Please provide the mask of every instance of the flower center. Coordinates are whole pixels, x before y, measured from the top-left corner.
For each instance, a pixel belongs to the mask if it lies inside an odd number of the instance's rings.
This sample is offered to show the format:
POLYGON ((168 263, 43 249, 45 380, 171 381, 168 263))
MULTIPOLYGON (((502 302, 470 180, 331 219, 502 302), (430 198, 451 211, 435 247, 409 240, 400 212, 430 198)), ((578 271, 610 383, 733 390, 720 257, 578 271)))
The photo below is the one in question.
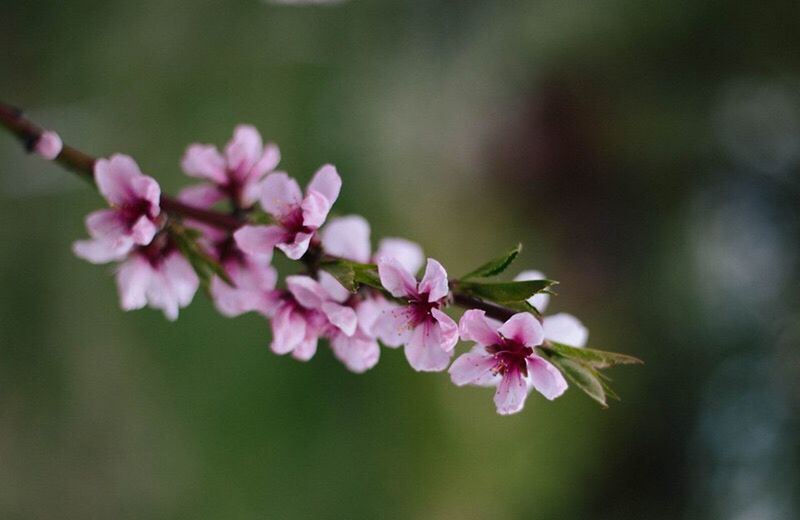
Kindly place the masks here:
POLYGON ((280 222, 281 226, 287 231, 293 234, 302 233, 313 233, 313 230, 303 225, 303 209, 298 205, 281 217, 280 222))
POLYGON ((495 374, 504 375, 510 370, 519 370, 523 376, 527 376, 527 358, 533 354, 533 348, 509 339, 503 338, 502 343, 485 347, 487 352, 494 355, 496 364, 491 371, 495 374))
POLYGON ((412 310, 412 317, 413 325, 415 326, 426 321, 433 320, 432 309, 438 309, 442 305, 438 302, 428 302, 428 293, 424 293, 418 295, 415 299, 409 300, 409 306, 412 310))

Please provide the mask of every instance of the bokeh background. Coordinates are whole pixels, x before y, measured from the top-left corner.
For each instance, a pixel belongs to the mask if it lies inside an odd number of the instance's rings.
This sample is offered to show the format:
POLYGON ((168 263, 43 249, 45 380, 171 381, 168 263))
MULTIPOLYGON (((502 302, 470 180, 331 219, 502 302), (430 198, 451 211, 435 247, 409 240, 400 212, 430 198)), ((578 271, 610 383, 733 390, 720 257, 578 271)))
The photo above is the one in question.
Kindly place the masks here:
POLYGON ((90 154, 130 153, 172 193, 185 183, 177 163, 189 141, 225 144, 235 123, 250 122, 282 147, 284 168, 304 182, 322 162, 335 162, 345 179, 337 213, 361 213, 372 221, 374 236, 407 235, 458 275, 522 240, 526 247, 514 269, 537 268, 563 283, 550 309, 578 314, 591 330, 590 346, 638 355, 648 364, 611 371, 623 400, 604 411, 574 388, 553 404, 533 395, 523 413, 509 418, 495 415, 489 390, 453 387, 446 374, 414 374, 399 351, 383 350, 381 364, 361 377, 347 372, 325 348, 307 365, 269 353, 268 325, 256 315, 224 320, 201 294, 175 324, 153 311, 121 312, 109 270, 73 258, 69 244, 84 235, 82 218, 102 202, 83 182, 38 158, 26 156, 7 134, 0 143, 0 518, 120 518, 787 519, 800 517, 799 423, 800 341, 800 8, 796 2, 377 1, 322 2, 209 1, 1 0, 0 9, 0 95, 90 154))

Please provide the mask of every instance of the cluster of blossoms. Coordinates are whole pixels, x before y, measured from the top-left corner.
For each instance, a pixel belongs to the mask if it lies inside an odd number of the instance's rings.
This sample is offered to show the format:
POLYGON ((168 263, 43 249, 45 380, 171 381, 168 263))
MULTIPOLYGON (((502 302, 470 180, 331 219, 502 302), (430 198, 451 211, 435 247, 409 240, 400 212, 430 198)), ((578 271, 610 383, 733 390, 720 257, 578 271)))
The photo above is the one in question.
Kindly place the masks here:
MULTIPOLYGON (((416 371, 437 372, 448 370, 453 383, 496 387, 495 402, 498 414, 512 414, 521 410, 531 389, 551 400, 562 395, 568 385, 561 371, 536 350, 548 340, 580 348, 586 344, 588 332, 576 318, 567 314, 537 317, 531 312, 519 312, 500 322, 479 309, 468 309, 457 323, 446 311, 453 303, 453 286, 442 263, 424 256, 421 246, 401 238, 384 238, 372 249, 369 223, 362 217, 353 215, 327 219, 343 185, 335 166, 322 165, 303 192, 295 179, 276 169, 281 159, 277 145, 264 143, 255 127, 240 125, 222 152, 212 145, 194 144, 188 147, 180 164, 186 174, 204 181, 181 191, 178 201, 204 211, 224 202, 243 224, 235 229, 216 227, 190 217, 180 218, 162 210, 159 184, 141 172, 135 160, 122 154, 94 162, 94 180, 110 208, 92 212, 85 221, 90 239, 74 243, 74 254, 94 264, 117 262, 116 277, 122 309, 131 310, 149 306, 160 310, 172 321, 191 302, 201 283, 197 270, 177 239, 175 229, 191 230, 196 249, 219 268, 208 278, 208 290, 218 311, 228 318, 253 311, 269 319, 272 329, 272 352, 306 361, 315 355, 320 339, 326 339, 337 359, 353 372, 362 373, 378 364, 382 345, 391 348, 403 347, 408 364, 416 371), (351 290, 321 264, 320 258, 376 267, 376 283, 351 290), (272 260, 276 248, 305 268, 300 274, 288 275, 280 286, 272 260), (459 340, 474 343, 470 350, 453 360, 459 340), (269 224, 257 224, 249 217, 262 210, 269 218, 269 224)), ((57 156, 61 148, 60 138, 49 132, 34 149, 49 160, 57 156)), ((527 300, 530 307, 544 312, 550 296, 538 293, 527 300)), ((543 273, 528 271, 519 274, 516 280, 543 280, 543 273)))

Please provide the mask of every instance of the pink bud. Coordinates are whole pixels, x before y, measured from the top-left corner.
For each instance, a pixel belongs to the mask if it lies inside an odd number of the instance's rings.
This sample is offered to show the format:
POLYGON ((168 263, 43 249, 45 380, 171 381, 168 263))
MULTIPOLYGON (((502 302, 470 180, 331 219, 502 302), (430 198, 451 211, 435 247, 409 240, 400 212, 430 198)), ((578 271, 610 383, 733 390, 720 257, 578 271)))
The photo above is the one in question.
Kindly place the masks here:
POLYGON ((44 131, 39 138, 35 145, 34 150, 40 156, 48 160, 53 160, 60 154, 63 147, 63 144, 61 139, 57 133, 50 131, 44 131))

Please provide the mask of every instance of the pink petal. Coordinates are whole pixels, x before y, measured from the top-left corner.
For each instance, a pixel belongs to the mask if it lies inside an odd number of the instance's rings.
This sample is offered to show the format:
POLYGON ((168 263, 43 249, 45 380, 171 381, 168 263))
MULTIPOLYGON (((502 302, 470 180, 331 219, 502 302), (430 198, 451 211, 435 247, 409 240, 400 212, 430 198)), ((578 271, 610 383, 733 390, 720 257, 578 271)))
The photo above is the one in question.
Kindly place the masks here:
POLYGON ((406 307, 394 306, 383 311, 381 315, 374 323, 372 332, 387 346, 392 347, 396 347, 408 343, 413 332, 412 321, 413 311, 406 307))
POLYGON ((498 386, 494 399, 498 414, 505 415, 513 414, 519 412, 523 407, 528 394, 528 386, 518 370, 510 370, 504 374, 498 386))
POLYGON ((321 236, 323 249, 329 254, 361 263, 369 262, 371 249, 370 242, 370 226, 362 216, 352 215, 332 219, 322 231, 321 236))
POLYGON ((452 351, 459 339, 458 328, 457 324, 449 315, 438 309, 435 308, 431 310, 433 318, 437 321, 436 325, 440 330, 440 340, 439 347, 446 351, 452 351))
POLYGON ((319 283, 311 277, 303 275, 294 275, 286 277, 286 284, 288 289, 300 305, 308 309, 321 309, 323 304, 327 300, 327 295, 325 291, 319 283))
POLYGON ((314 190, 309 190, 306 197, 301 204, 303 217, 303 225, 309 228, 316 229, 322 226, 331 208, 331 204, 325 196, 314 190))
POLYGON ((116 279, 120 300, 120 305, 122 309, 128 311, 143 308, 147 303, 146 291, 151 281, 153 275, 153 271, 148 261, 139 255, 132 255, 129 259, 122 263, 117 270, 116 279))
POLYGON ((257 180, 264 176, 265 174, 274 170, 280 162, 281 156, 280 151, 277 145, 273 143, 267 143, 264 147, 263 152, 261 157, 251 170, 248 176, 248 180, 257 180))
POLYGON ((343 303, 349 299, 352 294, 343 286, 329 273, 325 271, 320 271, 318 276, 320 284, 327 294, 329 299, 339 303, 343 303))
POLYGON ((215 146, 205 144, 193 144, 188 146, 181 161, 181 166, 184 172, 190 176, 206 179, 216 184, 222 185, 227 183, 226 168, 226 162, 215 146))
POLYGON ((375 324, 384 311, 388 311, 396 306, 381 296, 373 296, 371 297, 365 297, 362 301, 357 304, 356 310, 359 328, 366 334, 370 336, 377 336, 374 330, 375 324))
POLYGON ((299 361, 307 361, 314 357, 317 350, 318 342, 318 335, 311 335, 303 339, 292 352, 292 357, 299 361))
POLYGON ((380 349, 378 344, 375 340, 368 337, 358 331, 354 336, 348 337, 343 334, 337 334, 331 341, 331 345, 335 356, 351 371, 357 373, 362 373, 373 367, 378 363, 380 356, 380 349))
POLYGON ((483 346, 489 346, 499 344, 501 339, 495 328, 490 325, 483 310, 472 309, 465 312, 460 321, 460 330, 462 339, 466 341, 474 341, 483 346))
POLYGON ((319 169, 315 174, 308 186, 307 192, 314 191, 318 192, 326 198, 330 207, 337 199, 341 188, 342 182, 340 177, 334 165, 326 164, 319 169))
POLYGON ((407 359, 411 367, 418 371, 442 371, 448 367, 452 353, 442 350, 441 345, 442 341, 440 328, 434 322, 426 321, 416 326, 413 331, 412 335, 405 347, 404 351, 407 359))
POLYGON ((236 261, 225 265, 226 272, 234 283, 233 287, 229 285, 216 276, 212 279, 210 289, 215 305, 221 314, 231 317, 252 311, 257 311, 266 315, 272 314, 277 303, 276 296, 274 289, 277 277, 275 269, 269 265, 262 262, 250 261, 243 265, 236 261))
POLYGON ((134 245, 131 239, 123 240, 94 239, 90 240, 83 240, 74 242, 72 246, 73 253, 80 258, 88 261, 94 264, 102 264, 123 259, 130 251, 134 245))
POLYGON ((153 271, 153 275, 147 288, 146 295, 150 307, 162 310, 166 318, 171 321, 175 321, 178 318, 180 305, 178 292, 170 277, 166 274, 163 263, 161 266, 153 271))
POLYGON ((177 196, 180 201, 192 206, 204 209, 208 209, 224 198, 225 195, 215 184, 205 183, 187 187, 181 190, 177 196))
POLYGON ((279 226, 274 225, 266 226, 253 226, 247 225, 237 230, 233 235, 238 248, 245 253, 265 258, 271 258, 274 246, 287 238, 286 232, 279 226))
POLYGON ((407 271, 413 274, 417 273, 423 264, 425 259, 422 249, 418 244, 401 238, 385 238, 380 241, 378 249, 376 253, 376 258, 385 257, 391 257, 398 261, 407 271))
POLYGON ((135 244, 142 245, 148 245, 153 239, 157 231, 157 227, 148 216, 141 216, 131 228, 130 233, 131 238, 135 244))
POLYGON ((113 205, 120 206, 125 204, 139 202, 133 188, 133 180, 143 176, 136 162, 129 155, 115 154, 109 159, 99 159, 95 162, 94 175, 98 189, 107 201, 113 205))
POLYGON ((199 287, 199 278, 189 262, 183 256, 177 252, 172 252, 164 261, 161 267, 164 276, 169 282, 179 307, 185 307, 189 305, 199 287))
POLYGON ((417 284, 412 274, 407 271, 397 260, 389 257, 383 257, 378 259, 377 265, 380 279, 382 286, 394 296, 399 298, 404 297, 413 297, 417 295, 417 284))
POLYGON ((264 210, 275 217, 280 218, 295 209, 302 201, 302 193, 299 186, 296 181, 285 173, 281 172, 277 172, 267 176, 263 182, 261 188, 261 204, 264 210))
POLYGON ((423 278, 419 285, 418 294, 423 294, 428 293, 428 302, 435 302, 447 296, 449 289, 447 274, 442 265, 434 259, 429 258, 423 278))
POLYGON ((159 204, 160 202, 160 187, 156 180, 148 176, 143 175, 130 181, 133 192, 138 199, 149 202, 149 207, 147 211, 151 216, 157 216, 160 212, 159 204))
POLYGON ((491 370, 495 366, 496 362, 493 356, 485 352, 472 352, 466 353, 458 357, 450 367, 448 371, 453 383, 459 386, 472 383, 484 377, 487 373, 491 375, 491 370))
POLYGON ((298 260, 307 252, 311 239, 313 235, 310 233, 296 233, 291 242, 284 242, 276 244, 276 247, 282 250, 287 257, 292 260, 298 260))
MULTIPOLYGON (((538 311, 543 312, 547 307, 550 299, 550 295, 544 293, 540 293, 533 296, 527 300, 529 304, 533 305, 538 311)), ((534 270, 527 270, 519 273, 514 279, 514 281, 519 281, 542 280, 547 278, 542 272, 534 270)))
POLYGON ((286 302, 277 311, 272 321, 273 339, 271 346, 273 352, 280 355, 285 354, 293 350, 304 340, 306 332, 306 321, 301 314, 295 311, 292 304, 286 302))
POLYGON ((227 160, 228 169, 240 180, 244 178, 262 157, 263 151, 263 144, 262 139, 258 131, 252 125, 239 125, 235 128, 233 136, 225 148, 225 156, 227 160))
POLYGON ((501 326, 497 332, 505 338, 515 341, 523 345, 533 347, 542 343, 544 336, 541 324, 534 318, 532 314, 526 312, 522 312, 514 315, 501 326))
POLYGON ((85 218, 85 225, 90 236, 94 238, 106 239, 112 241, 125 238, 129 240, 128 234, 127 223, 120 213, 120 212, 114 209, 105 209, 92 212, 85 218))
POLYGON ((561 313, 545 317, 542 324, 544 332, 544 337, 549 340, 575 347, 584 347, 588 339, 588 329, 575 317, 566 313, 561 313))
POLYGON ((537 356, 530 356, 527 361, 530 384, 534 388, 546 398, 552 400, 558 397, 564 393, 568 386, 567 382, 559 370, 547 361, 537 356))
POLYGON ((53 160, 60 154, 63 147, 62 141, 59 135, 52 131, 43 131, 33 148, 35 152, 46 160, 53 160))
POLYGON ((355 311, 350 307, 343 306, 333 302, 326 302, 321 305, 322 311, 330 322, 347 336, 351 336, 355 333, 357 325, 357 316, 355 311))

